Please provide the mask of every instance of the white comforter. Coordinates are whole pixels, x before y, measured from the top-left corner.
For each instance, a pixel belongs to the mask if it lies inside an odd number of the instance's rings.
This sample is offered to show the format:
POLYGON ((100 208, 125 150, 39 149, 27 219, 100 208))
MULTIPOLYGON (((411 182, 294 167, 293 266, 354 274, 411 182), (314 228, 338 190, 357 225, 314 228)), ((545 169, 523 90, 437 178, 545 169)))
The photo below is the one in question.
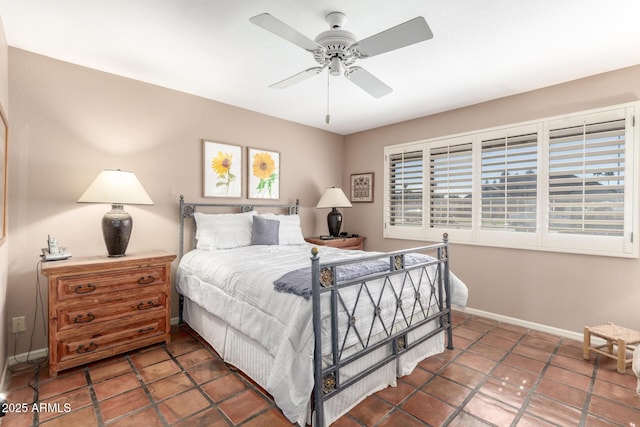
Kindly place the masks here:
MULTIPOLYGON (((295 421, 306 408, 313 386, 313 334, 311 310, 311 301, 293 294, 274 291, 273 282, 289 271, 310 266, 311 244, 277 246, 251 246, 221 250, 194 250, 184 255, 180 263, 177 276, 177 288, 179 292, 257 342, 274 357, 274 369, 269 378, 266 388, 289 419, 295 421)), ((319 247, 321 261, 327 262, 349 258, 356 258, 368 254, 360 251, 347 251, 326 247, 319 247)), ((451 274, 453 304, 465 306, 467 297, 466 286, 451 274)))

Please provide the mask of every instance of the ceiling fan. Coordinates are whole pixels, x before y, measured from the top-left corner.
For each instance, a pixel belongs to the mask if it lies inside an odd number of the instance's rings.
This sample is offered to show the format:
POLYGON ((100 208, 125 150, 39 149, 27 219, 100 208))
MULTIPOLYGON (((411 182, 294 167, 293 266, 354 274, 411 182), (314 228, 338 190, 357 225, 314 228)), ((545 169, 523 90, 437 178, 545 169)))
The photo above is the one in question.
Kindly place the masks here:
POLYGON ((315 60, 321 65, 310 68, 269 86, 275 88, 285 88, 318 74, 327 69, 332 76, 337 76, 342 73, 345 77, 375 98, 379 98, 390 93, 393 89, 360 66, 353 65, 357 60, 367 58, 431 39, 433 35, 424 18, 420 16, 359 41, 357 41, 353 33, 342 29, 347 19, 346 14, 339 12, 331 12, 325 17, 330 29, 319 34, 316 38, 312 40, 268 13, 264 13, 250 18, 252 23, 312 53, 315 60))

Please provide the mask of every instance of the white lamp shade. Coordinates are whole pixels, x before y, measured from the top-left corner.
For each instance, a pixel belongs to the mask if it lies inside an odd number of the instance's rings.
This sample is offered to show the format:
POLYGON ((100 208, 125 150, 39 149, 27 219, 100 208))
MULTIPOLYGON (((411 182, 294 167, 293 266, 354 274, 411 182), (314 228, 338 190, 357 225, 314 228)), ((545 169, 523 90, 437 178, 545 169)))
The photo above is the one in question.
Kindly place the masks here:
POLYGON ((103 170, 77 201, 80 203, 95 203, 126 204, 153 205, 153 203, 134 173, 120 170, 103 170))
POLYGON ((342 190, 338 188, 333 187, 326 190, 317 204, 316 208, 332 208, 353 207, 342 190))

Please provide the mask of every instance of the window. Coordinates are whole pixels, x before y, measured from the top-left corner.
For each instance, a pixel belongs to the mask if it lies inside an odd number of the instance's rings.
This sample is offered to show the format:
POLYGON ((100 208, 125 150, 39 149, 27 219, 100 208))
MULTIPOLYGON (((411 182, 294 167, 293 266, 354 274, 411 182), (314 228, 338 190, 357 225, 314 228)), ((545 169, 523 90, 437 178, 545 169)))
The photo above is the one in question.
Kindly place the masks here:
POLYGON ((631 103, 607 108, 449 137, 385 148, 385 237, 438 241, 446 231, 452 242, 532 249, 632 257, 638 257, 638 245, 633 240, 633 231, 638 227, 638 190, 632 186, 639 167, 633 143, 639 140, 635 119, 640 103, 631 103))

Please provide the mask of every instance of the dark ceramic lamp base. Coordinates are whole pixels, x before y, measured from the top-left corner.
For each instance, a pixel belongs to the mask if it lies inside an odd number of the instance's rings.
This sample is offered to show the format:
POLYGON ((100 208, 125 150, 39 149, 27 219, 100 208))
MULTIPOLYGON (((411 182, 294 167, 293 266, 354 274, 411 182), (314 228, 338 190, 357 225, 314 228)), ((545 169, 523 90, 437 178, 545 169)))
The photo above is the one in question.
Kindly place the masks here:
POLYGON ((113 204, 111 210, 105 214, 102 220, 102 230, 109 257, 124 257, 132 230, 132 217, 123 209, 123 205, 119 204, 113 204))
POLYGON ((327 214, 327 219, 329 234, 334 237, 338 237, 340 231, 342 220, 342 216, 340 212, 336 208, 332 208, 332 210, 327 214))

